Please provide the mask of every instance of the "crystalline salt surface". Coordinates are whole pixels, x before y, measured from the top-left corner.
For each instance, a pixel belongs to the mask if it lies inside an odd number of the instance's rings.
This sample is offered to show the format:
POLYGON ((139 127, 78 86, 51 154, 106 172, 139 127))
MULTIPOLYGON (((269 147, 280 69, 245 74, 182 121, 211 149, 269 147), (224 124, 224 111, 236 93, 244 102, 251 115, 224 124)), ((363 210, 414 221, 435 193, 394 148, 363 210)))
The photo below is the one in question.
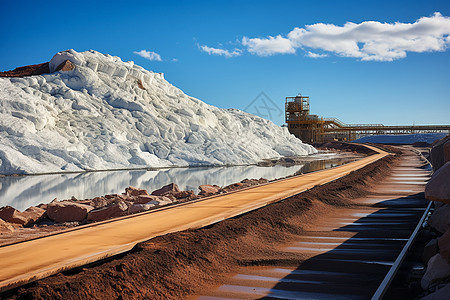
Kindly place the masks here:
POLYGON ((303 143, 288 132, 286 128, 280 127, 265 119, 234 109, 221 109, 207 104, 186 94, 166 81, 161 74, 148 71, 130 62, 122 62, 120 58, 91 51, 79 53, 73 50, 68 50, 56 54, 50 62, 50 70, 54 71, 57 66, 68 59, 75 65, 75 70, 20 78, 0 78, 0 174, 26 174, 71 171, 170 166, 248 164, 267 158, 294 155, 306 155, 318 152, 311 146, 303 143))

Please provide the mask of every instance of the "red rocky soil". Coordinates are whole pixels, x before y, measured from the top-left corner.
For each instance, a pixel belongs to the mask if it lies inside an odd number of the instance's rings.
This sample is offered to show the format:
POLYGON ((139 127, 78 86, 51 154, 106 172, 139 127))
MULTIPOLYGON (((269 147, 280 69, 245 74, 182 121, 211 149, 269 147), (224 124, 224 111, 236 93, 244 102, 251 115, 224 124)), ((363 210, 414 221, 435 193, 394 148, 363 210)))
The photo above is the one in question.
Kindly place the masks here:
MULTIPOLYGON (((23 67, 19 67, 13 70, 2 72, 0 72, 0 77, 22 77, 29 76, 46 74, 50 73, 49 62, 45 62, 40 64, 24 66, 23 67)), ((55 71, 69 71, 74 69, 74 65, 68 60, 66 60, 57 67, 55 71)))

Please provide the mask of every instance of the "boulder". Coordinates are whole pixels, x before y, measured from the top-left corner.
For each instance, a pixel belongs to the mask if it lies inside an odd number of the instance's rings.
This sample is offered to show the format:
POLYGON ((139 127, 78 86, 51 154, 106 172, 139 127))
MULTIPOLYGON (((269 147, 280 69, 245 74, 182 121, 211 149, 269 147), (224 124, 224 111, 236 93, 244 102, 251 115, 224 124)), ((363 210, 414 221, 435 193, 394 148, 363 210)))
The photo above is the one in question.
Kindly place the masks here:
POLYGON ((162 206, 170 204, 173 202, 172 200, 165 196, 159 196, 158 199, 153 200, 145 204, 152 204, 160 206, 162 206))
POLYGON ((32 206, 28 208, 22 213, 27 219, 27 222, 23 225, 25 226, 29 226, 34 224, 44 219, 46 215, 46 213, 45 209, 37 207, 32 206))
POLYGON ((446 278, 446 277, 450 276, 450 266, 444 258, 439 254, 437 254, 431 258, 428 263, 426 271, 424 275, 421 280, 421 287, 424 289, 428 289, 431 284, 432 283, 440 279, 446 278))
POLYGON ((434 292, 420 299, 423 300, 438 300, 449 299, 450 291, 450 283, 447 283, 445 286, 438 289, 434 292))
POLYGON ((430 152, 431 163, 434 171, 437 171, 441 166, 445 164, 446 160, 445 153, 445 147, 450 147, 449 145, 445 146, 449 141, 450 143, 450 135, 447 135, 447 136, 433 143, 433 146, 430 152))
POLYGON ((161 196, 168 192, 180 192, 180 190, 177 184, 173 183, 166 185, 159 189, 154 191, 151 193, 152 195, 161 196))
POLYGON ((10 206, 5 206, 0 209, 0 219, 4 220, 5 222, 18 224, 23 225, 28 222, 27 221, 27 217, 22 213, 18 210, 10 206))
POLYGON ((107 206, 110 204, 110 201, 107 199, 103 197, 96 197, 90 200, 91 204, 89 204, 95 208, 95 209, 107 206))
POLYGON ((80 222, 87 218, 89 212, 95 208, 89 205, 80 204, 75 202, 67 201, 62 201, 60 202, 53 202, 47 205, 47 214, 50 219, 58 223, 71 222, 80 222))
POLYGON ((446 232, 447 230, 450 226, 450 204, 444 204, 434 210, 434 211, 428 220, 428 224, 436 230, 442 233, 446 232))
POLYGON ((450 160, 450 140, 446 142, 443 147, 444 156, 444 160, 445 162, 449 162, 450 160))
POLYGON ((134 204, 129 208, 128 212, 131 214, 137 213, 150 210, 152 208, 156 206, 155 204, 134 204))
POLYGON ((0 233, 11 232, 13 232, 17 227, 21 227, 21 226, 17 224, 9 223, 5 221, 2 219, 0 219, 0 233))
POLYGON ((448 230, 440 237, 438 241, 439 251, 442 257, 448 261, 446 262, 450 262, 450 229, 446 229, 448 230))
MULTIPOLYGON (((177 198, 170 192, 166 193, 165 192, 164 197, 165 197, 172 201, 173 202, 177 201, 177 198)), ((161 197, 163 196, 158 196, 161 197)))
POLYGON ((172 192, 165 193, 164 195, 166 198, 169 194, 176 198, 177 200, 180 199, 186 199, 191 200, 196 198, 196 197, 195 193, 191 190, 188 191, 172 192))
POLYGON ((145 204, 153 200, 157 200, 156 201, 160 200, 161 196, 149 195, 140 195, 136 197, 135 197, 130 201, 132 201, 136 204, 145 204))
POLYGON ((422 255, 422 260, 425 265, 427 265, 428 261, 435 255, 439 252, 438 244, 438 240, 436 239, 432 239, 432 240, 428 242, 426 246, 424 248, 422 255))
POLYGON ((66 60, 59 65, 58 66, 55 71, 70 71, 74 69, 75 67, 71 61, 70 60, 66 60))
MULTIPOLYGON (((87 200, 75 200, 77 203, 87 205, 94 206, 93 203, 94 202, 90 199, 85 199, 87 200)), ((73 201, 72 199, 71 201, 73 201)))
POLYGON ((235 183, 231 184, 223 188, 222 190, 226 192, 230 192, 232 191, 241 189, 245 187, 243 183, 235 183))
POLYGON ((215 185, 212 185, 206 184, 204 185, 200 185, 199 187, 200 191, 199 195, 206 196, 214 195, 215 194, 219 193, 221 189, 219 186, 215 185))
POLYGON ((450 162, 446 162, 444 165, 435 172, 427 184, 425 188, 425 195, 426 199, 434 201, 438 201, 446 203, 450 203, 450 162))
POLYGON ((48 204, 46 203, 42 203, 36 206, 40 208, 41 208, 45 210, 47 209, 48 204))
POLYGON ((131 196, 148 195, 149 195, 147 191, 144 189, 139 189, 135 187, 129 186, 131 187, 126 188, 125 193, 126 195, 131 196))
POLYGON ((91 210, 88 214, 87 219, 93 221, 100 221, 118 217, 122 216, 127 214, 128 210, 128 207, 125 202, 122 201, 114 205, 93 210, 91 210))

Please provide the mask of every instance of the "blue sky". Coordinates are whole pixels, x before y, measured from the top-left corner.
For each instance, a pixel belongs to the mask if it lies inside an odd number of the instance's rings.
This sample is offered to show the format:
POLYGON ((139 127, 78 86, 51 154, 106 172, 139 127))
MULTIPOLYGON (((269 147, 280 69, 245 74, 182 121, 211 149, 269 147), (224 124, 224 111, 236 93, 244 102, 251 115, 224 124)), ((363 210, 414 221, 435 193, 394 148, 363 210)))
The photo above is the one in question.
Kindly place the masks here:
MULTIPOLYGON (((270 119, 280 125, 284 123, 284 98, 301 93, 310 97, 312 113, 327 117, 336 117, 347 123, 382 123, 387 125, 418 124, 450 124, 450 51, 446 50, 450 43, 449 33, 450 1, 388 1, 373 1, 112 1, 0 1, 0 18, 3 30, 0 36, 0 70, 5 71, 20 66, 48 61, 57 52, 72 48, 79 52, 91 49, 121 57, 125 61, 131 60, 149 70, 165 73, 165 78, 188 94, 218 107, 245 109, 255 114, 255 106, 262 107, 265 103, 272 108, 270 119), (146 58, 135 53, 149 53, 146 58), (349 33, 339 34, 349 28, 349 33), (328 24, 324 29, 319 23, 328 24), (265 96, 257 98, 263 92, 265 96)), ((268 116, 261 108, 260 114, 268 116)))

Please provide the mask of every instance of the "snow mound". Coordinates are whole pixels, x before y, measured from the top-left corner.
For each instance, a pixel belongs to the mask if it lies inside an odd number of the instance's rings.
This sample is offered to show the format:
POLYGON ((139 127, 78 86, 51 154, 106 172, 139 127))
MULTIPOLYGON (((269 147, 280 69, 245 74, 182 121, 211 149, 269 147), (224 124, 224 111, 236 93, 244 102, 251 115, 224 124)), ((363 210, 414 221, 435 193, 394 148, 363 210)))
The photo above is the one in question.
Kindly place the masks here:
POLYGON ((54 72, 61 63, 68 59, 76 67, 72 70, 21 78, 0 78, 0 174, 46 173, 51 172, 170 166, 247 164, 274 157, 311 154, 317 151, 311 146, 303 143, 292 135, 287 130, 259 117, 234 109, 220 109, 188 96, 165 80, 162 74, 148 71, 132 62, 122 62, 120 58, 93 51, 79 52, 68 50, 56 54, 49 63, 50 71, 54 72))
POLYGON ((353 142, 362 143, 369 142, 373 143, 388 144, 412 144, 418 142, 425 142, 431 144, 435 141, 444 137, 448 134, 445 133, 421 133, 417 134, 413 134, 393 135, 380 135, 366 136, 359 139, 353 141, 353 142))

